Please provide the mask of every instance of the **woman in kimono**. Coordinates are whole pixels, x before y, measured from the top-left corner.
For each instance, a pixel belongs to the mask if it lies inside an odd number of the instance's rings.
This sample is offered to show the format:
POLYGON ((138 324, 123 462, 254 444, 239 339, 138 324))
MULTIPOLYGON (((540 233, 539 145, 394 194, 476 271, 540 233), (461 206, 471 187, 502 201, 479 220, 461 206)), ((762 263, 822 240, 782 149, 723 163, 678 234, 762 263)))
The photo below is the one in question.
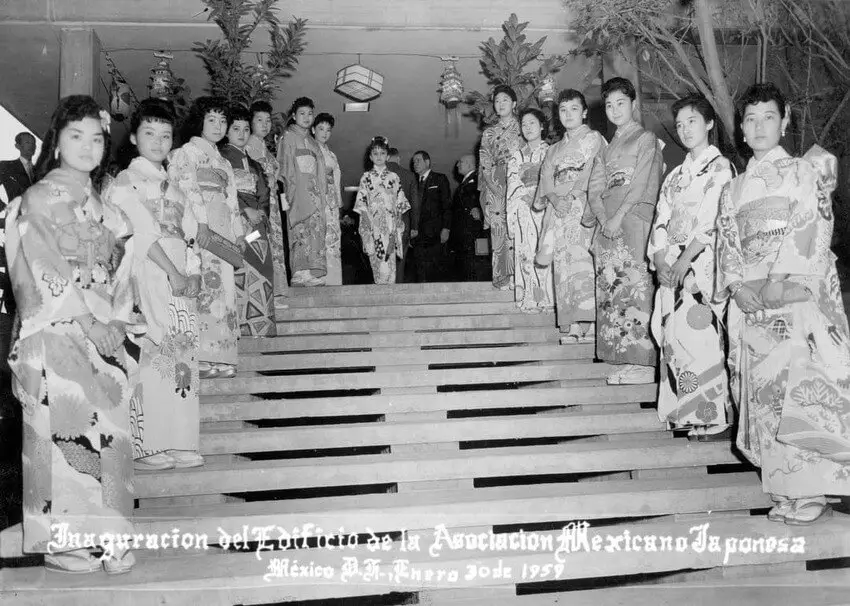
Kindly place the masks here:
POLYGON ((729 400, 723 338, 724 305, 714 303, 714 258, 715 226, 721 190, 733 177, 731 164, 710 141, 716 139, 717 118, 711 105, 703 96, 695 95, 678 100, 672 105, 672 111, 680 141, 689 151, 683 163, 672 171, 663 183, 647 250, 650 267, 656 274, 659 283, 651 323, 652 333, 661 350, 661 371, 658 401, 658 417, 673 427, 691 428, 690 437, 703 441, 728 438, 729 429, 726 410, 729 400))
POLYGON ((484 227, 490 229, 492 252, 493 284, 497 289, 508 290, 513 289, 514 255, 512 243, 507 233, 506 203, 507 199, 507 165, 509 160, 521 145, 520 126, 515 115, 517 97, 512 88, 506 85, 495 86, 493 94, 494 108, 499 119, 498 123, 487 128, 482 135, 479 156, 479 172, 478 181, 481 194, 481 204, 484 214, 484 227))
POLYGON ((228 110, 223 99, 212 97, 199 97, 192 105, 184 127, 186 144, 169 155, 168 178, 179 187, 198 222, 197 242, 201 248, 200 253, 202 283, 198 299, 200 345, 199 358, 199 373, 201 378, 232 377, 236 374, 237 344, 239 333, 236 291, 234 277, 234 266, 206 248, 219 238, 241 250, 245 249, 244 231, 238 203, 235 175, 229 162, 222 157, 216 145, 226 136, 229 121, 228 110))
POLYGON ((124 335, 134 301, 128 263, 119 263, 124 252, 119 240, 129 233, 123 213, 100 199, 99 193, 108 160, 109 114, 87 95, 63 97, 53 115, 35 169, 35 184, 8 206, 5 250, 21 328, 9 356, 14 393, 23 408, 23 550, 32 553, 45 553, 45 567, 59 572, 90 573, 104 567, 108 573, 128 572, 135 561, 131 551, 105 544, 106 555, 101 563, 88 548, 72 549, 55 543, 54 524, 76 533, 132 533, 132 442, 130 436, 129 403, 132 389, 127 378, 139 352, 124 335))
POLYGON ((130 406, 134 467, 138 470, 159 470, 177 467, 195 467, 204 464, 199 453, 199 404, 197 308, 196 297, 200 289, 200 260, 188 242, 196 237, 197 223, 180 190, 168 181, 163 164, 171 148, 176 118, 168 103, 157 99, 147 99, 141 102, 132 119, 130 140, 140 154, 117 177, 105 195, 107 200, 123 211, 129 219, 133 233, 132 265, 139 309, 145 319, 147 331, 137 341, 141 349, 138 376, 130 406))
POLYGON ((512 156, 508 163, 506 208, 508 236, 513 242, 515 275, 515 301, 520 309, 527 312, 538 312, 551 309, 554 304, 554 298, 551 266, 537 268, 534 263, 543 216, 542 212, 531 210, 538 187, 541 166, 549 145, 544 141, 546 120, 545 116, 539 109, 529 108, 520 113, 521 128, 525 143, 512 156))
POLYGON ((374 167, 362 175, 353 211, 360 216, 359 228, 364 250, 370 261, 375 284, 390 284, 395 282, 396 272, 396 258, 402 258, 404 252, 401 245, 404 232, 403 214, 410 210, 410 205, 401 187, 400 179, 396 173, 389 171, 386 165, 390 145, 384 137, 377 136, 372 139, 367 152, 374 167))
POLYGON ((846 420, 850 411, 850 337, 833 254, 829 248, 833 227, 831 194, 836 182, 836 158, 816 147, 803 158, 791 158, 779 143, 791 116, 784 97, 772 83, 752 85, 740 103, 744 140, 754 153, 744 173, 733 180, 723 191, 717 223, 717 296, 730 298, 728 319, 731 390, 740 412, 737 446, 753 464, 760 466, 763 488, 775 503, 767 519, 803 526, 831 513, 825 495, 850 495, 850 437, 846 420))
POLYGON ((659 142, 652 133, 643 129, 634 119, 636 92, 630 81, 619 77, 608 80, 601 88, 607 117, 617 128, 611 143, 601 151, 594 164, 589 185, 589 204, 598 225, 593 248, 596 276, 597 326, 596 341, 598 359, 619 366, 608 378, 608 384, 641 384, 654 382, 657 352, 650 336, 649 328, 655 286, 646 261, 646 248, 654 215, 663 164, 659 142))
POLYGON ((278 161, 280 165, 280 176, 284 182, 288 204, 287 215, 289 235, 290 261, 292 272, 292 286, 317 286, 326 284, 327 260, 325 249, 327 223, 326 214, 327 178, 323 153, 309 132, 313 122, 314 103, 310 98, 300 97, 294 101, 289 113, 291 121, 280 142, 278 150, 278 161))
POLYGON ((325 247, 327 270, 325 285, 342 285, 340 211, 342 204, 341 170, 336 155, 330 149, 327 144, 335 124, 334 117, 328 113, 320 113, 314 120, 312 131, 314 137, 322 153, 325 167, 326 183, 327 192, 325 210, 326 226, 325 247))
POLYGON ((537 263, 544 266, 552 264, 553 270, 557 322, 561 331, 567 333, 562 339, 563 343, 587 343, 595 340, 595 316, 596 312, 593 261, 589 251, 593 230, 580 224, 587 205, 588 184, 595 157, 608 145, 602 135, 585 124, 588 109, 584 96, 576 90, 569 89, 561 92, 558 98, 559 120, 565 131, 561 140, 550 147, 543 162, 535 203, 535 209, 545 209, 543 233, 538 250, 537 263))
POLYGON ((274 267, 270 244, 271 234, 269 214, 270 194, 262 168, 247 156, 245 149, 250 133, 250 112, 238 106, 230 109, 231 122, 228 130, 226 144, 221 147, 221 155, 230 163, 235 176, 238 200, 247 244, 243 255, 244 265, 235 270, 234 276, 236 287, 239 326, 241 336, 265 337, 276 335, 274 299, 274 267))
POLYGON ((272 107, 267 101, 256 101, 250 106, 251 124, 251 134, 245 147, 247 155, 262 167, 269 193, 270 202, 269 209, 269 242, 274 270, 273 283, 274 289, 275 307, 285 309, 289 306, 286 301, 289 287, 287 275, 283 218, 281 212, 278 180, 279 165, 273 151, 269 151, 266 141, 272 127, 272 107))

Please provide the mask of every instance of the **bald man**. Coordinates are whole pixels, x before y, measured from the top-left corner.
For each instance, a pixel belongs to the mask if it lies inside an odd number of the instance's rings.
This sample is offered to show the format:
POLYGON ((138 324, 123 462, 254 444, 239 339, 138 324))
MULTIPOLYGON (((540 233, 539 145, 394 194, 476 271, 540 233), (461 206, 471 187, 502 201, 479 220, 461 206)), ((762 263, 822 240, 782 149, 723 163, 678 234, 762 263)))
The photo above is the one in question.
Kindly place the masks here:
MULTIPOLYGON (((449 245, 453 262, 453 273, 456 281, 474 281, 491 279, 481 275, 482 264, 476 262, 475 247, 476 239, 488 237, 483 231, 482 213, 479 203, 479 196, 477 184, 476 157, 470 153, 461 157, 456 164, 457 177, 460 182, 454 194, 452 209, 452 229, 449 245)), ((489 254, 484 258, 489 261, 489 254)))

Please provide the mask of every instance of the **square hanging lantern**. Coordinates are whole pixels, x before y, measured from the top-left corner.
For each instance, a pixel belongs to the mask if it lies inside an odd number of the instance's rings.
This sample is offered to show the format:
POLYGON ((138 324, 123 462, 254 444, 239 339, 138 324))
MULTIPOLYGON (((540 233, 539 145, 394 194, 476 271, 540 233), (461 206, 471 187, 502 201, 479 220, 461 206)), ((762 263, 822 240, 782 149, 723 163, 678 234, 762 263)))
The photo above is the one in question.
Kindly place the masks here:
POLYGON ((372 70, 358 63, 344 68, 337 73, 335 91, 356 101, 365 102, 380 96, 383 88, 383 76, 372 70))

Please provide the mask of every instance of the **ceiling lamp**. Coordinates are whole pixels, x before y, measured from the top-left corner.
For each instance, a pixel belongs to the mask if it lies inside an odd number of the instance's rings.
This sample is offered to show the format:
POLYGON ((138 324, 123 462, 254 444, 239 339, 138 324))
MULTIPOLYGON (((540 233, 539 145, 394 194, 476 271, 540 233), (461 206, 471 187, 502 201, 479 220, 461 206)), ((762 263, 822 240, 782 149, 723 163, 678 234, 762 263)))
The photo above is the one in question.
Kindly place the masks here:
POLYGON ((442 58, 446 65, 441 76, 440 95, 440 101, 448 108, 452 108, 462 101, 464 91, 461 76, 455 65, 456 57, 442 58))
POLYGON ((358 63, 344 68, 338 71, 334 91, 359 102, 365 102, 376 98, 381 95, 383 87, 383 76, 359 63, 358 55, 358 63))
POLYGON ((538 99, 541 106, 554 102, 556 95, 555 81, 553 75, 550 73, 545 76, 541 82, 538 95, 538 99))

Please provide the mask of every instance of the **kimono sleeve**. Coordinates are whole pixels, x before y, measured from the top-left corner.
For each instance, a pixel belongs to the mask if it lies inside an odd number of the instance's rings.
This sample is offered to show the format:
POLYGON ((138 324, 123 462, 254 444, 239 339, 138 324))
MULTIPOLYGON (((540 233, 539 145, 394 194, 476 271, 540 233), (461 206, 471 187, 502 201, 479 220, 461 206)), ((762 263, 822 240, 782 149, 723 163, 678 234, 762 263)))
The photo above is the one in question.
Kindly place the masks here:
POLYGON ((647 247, 647 255, 649 262, 649 269, 653 271, 657 270, 654 257, 656 253, 661 252, 666 253, 668 242, 668 228, 671 217, 672 205, 674 202, 671 198, 671 183, 678 175, 680 168, 678 168, 669 174, 662 187, 657 204, 655 218, 651 229, 647 247))
POLYGON ((548 195, 555 194, 554 171, 555 158, 557 154, 556 150, 563 144, 555 144, 547 150, 540 171, 539 184, 535 194, 534 202, 541 199, 545 200, 548 195))
POLYGON ((339 162, 334 152, 330 151, 330 154, 334 161, 333 174, 334 190, 333 194, 336 208, 342 208, 342 195, 341 174, 341 170, 339 162))
POLYGON ((723 187, 732 180, 733 176, 731 164, 725 157, 718 157, 708 168, 707 183, 700 189, 701 202, 697 210, 693 239, 707 247, 713 247, 716 239, 716 223, 719 207, 719 203, 723 187))
POLYGON ((744 269, 743 250, 741 244, 733 199, 733 191, 734 181, 724 185, 720 198, 720 206, 716 224, 717 229, 716 272, 715 299, 720 303, 729 297, 728 289, 731 285, 743 282, 744 276, 744 269))
POLYGON ((105 193, 105 201, 121 210, 127 218, 133 232, 134 254, 138 262, 145 259, 151 246, 163 236, 158 222, 143 204, 142 197, 146 195, 143 188, 144 184, 135 185, 126 174, 119 176, 112 187, 105 193))
POLYGON ((491 177, 494 164, 491 136, 492 131, 489 129, 483 133, 479 153, 479 166, 478 179, 479 189, 483 194, 490 186, 491 177))
POLYGON ((411 206, 401 186, 401 182, 399 177, 396 174, 393 181, 393 189, 395 190, 396 204, 396 212, 400 218, 405 213, 410 210, 411 206))
POLYGON ((372 231, 371 219, 369 213, 367 184, 368 178, 368 173, 361 177, 360 183, 353 210, 360 216, 358 231, 361 237, 364 251, 368 256, 374 254, 375 249, 372 231))
POLYGON ((188 151, 184 147, 174 151, 168 164, 168 176, 170 181, 178 186, 184 195, 187 202, 192 208, 193 213, 199 224, 209 224, 205 205, 197 179, 197 168, 188 151))
MULTIPOLYGON (((606 147, 601 146, 592 160, 592 166, 587 188, 588 204, 590 211, 599 224, 605 224, 607 217, 602 197, 607 185, 607 169, 605 159, 605 153, 606 147)), ((583 223, 588 224, 586 215, 583 219, 583 223)))
POLYGON ((801 276, 813 276, 824 275, 826 271, 824 264, 827 256, 821 248, 824 244, 829 247, 833 219, 829 194, 819 181, 818 176, 811 164, 804 160, 797 160, 795 169, 797 180, 792 192, 792 213, 790 222, 785 232, 776 257, 768 274, 789 274, 801 276))
POLYGON ((239 201, 235 175, 230 162, 222 158, 223 165, 227 173, 227 185, 226 190, 227 200, 227 204, 230 210, 231 227, 235 240, 245 236, 245 231, 239 201))
MULTIPOLYGON (((520 175, 520 170, 522 162, 522 156, 520 151, 516 151, 510 157, 507 162, 506 197, 506 213, 508 217, 513 216, 517 209, 518 205, 522 203, 522 196, 523 184, 520 175)), ((508 234, 511 238, 515 237, 512 231, 512 221, 508 221, 508 234)))
POLYGON ((296 155, 297 143, 293 134, 287 131, 284 134, 280 142, 278 152, 279 175, 284 184, 286 194, 291 204, 296 187, 296 181, 298 174, 298 170, 296 164, 296 155))
POLYGON ((353 208, 353 211, 361 216, 361 222, 362 220, 362 216, 368 214, 368 205, 367 182, 367 174, 365 174, 361 177, 357 194, 353 208))
POLYGON ((34 186, 9 206, 6 228, 6 245, 9 274, 21 323, 21 339, 43 329, 53 321, 68 320, 92 313, 74 282, 72 268, 60 251, 57 236, 60 232, 60 226, 55 223, 45 197, 51 195, 46 186, 34 186))
POLYGON ((634 210, 648 221, 652 221, 652 209, 636 208, 638 204, 654 207, 657 201, 660 178, 662 170, 662 161, 657 138, 651 133, 645 131, 641 134, 637 143, 637 150, 634 171, 628 190, 617 212, 623 216, 634 210))

